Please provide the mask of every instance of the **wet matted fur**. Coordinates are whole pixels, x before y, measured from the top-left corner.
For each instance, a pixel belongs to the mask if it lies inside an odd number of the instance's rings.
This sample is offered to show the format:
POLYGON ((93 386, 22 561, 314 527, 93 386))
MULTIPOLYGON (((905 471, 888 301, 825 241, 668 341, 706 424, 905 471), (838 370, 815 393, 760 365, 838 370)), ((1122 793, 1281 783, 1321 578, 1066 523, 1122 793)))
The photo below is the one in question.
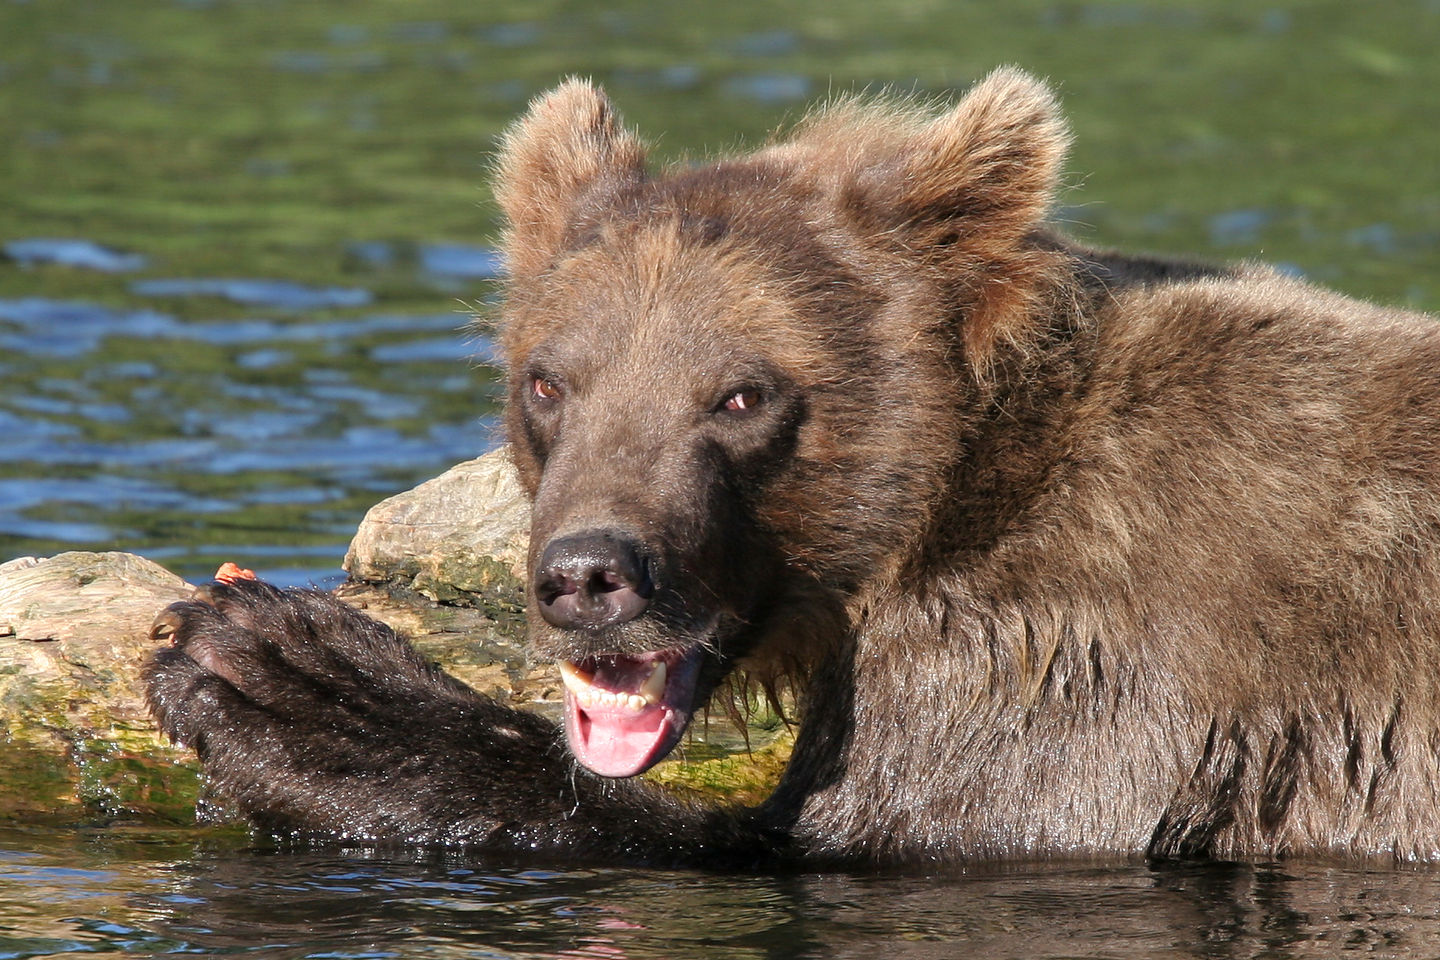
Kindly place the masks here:
POLYGON ((1430 318, 1360 303, 1253 264, 1222 268, 1083 250, 1044 225, 1069 137, 1047 87, 1016 70, 997 70, 949 110, 850 100, 814 114, 782 141, 745 156, 655 173, 600 91, 574 80, 537 101, 507 137, 496 172, 509 276, 502 334, 511 379, 508 421, 519 471, 533 498, 531 639, 537 652, 570 664, 569 736, 615 736, 576 753, 598 767, 644 768, 674 743, 623 711, 678 728, 739 663, 799 676, 804 712, 793 759, 774 797, 754 811, 695 810, 641 780, 598 778, 575 765, 551 726, 500 707, 424 664, 387 630, 320 595, 236 582, 164 614, 159 633, 175 640, 148 668, 152 703, 170 734, 196 746, 217 787, 260 824, 280 829, 646 862, 749 866, 786 858, 886 862, 1107 853, 1231 857, 1315 854, 1431 860, 1440 855, 1440 610, 1440 329, 1430 318))

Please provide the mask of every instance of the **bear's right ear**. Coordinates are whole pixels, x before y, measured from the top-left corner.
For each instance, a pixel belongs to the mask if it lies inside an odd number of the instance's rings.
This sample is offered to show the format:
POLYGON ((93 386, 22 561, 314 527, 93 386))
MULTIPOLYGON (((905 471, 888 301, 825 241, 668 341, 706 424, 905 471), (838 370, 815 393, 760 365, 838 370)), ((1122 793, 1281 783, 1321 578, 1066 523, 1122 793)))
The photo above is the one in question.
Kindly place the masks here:
POLYGON ((645 152, 639 140, 624 129, 605 94, 585 80, 573 78, 533 102, 527 114, 505 133, 495 168, 494 193, 506 219, 503 244, 507 268, 510 277, 529 277, 542 271, 559 251, 574 213, 582 198, 645 178, 645 152))

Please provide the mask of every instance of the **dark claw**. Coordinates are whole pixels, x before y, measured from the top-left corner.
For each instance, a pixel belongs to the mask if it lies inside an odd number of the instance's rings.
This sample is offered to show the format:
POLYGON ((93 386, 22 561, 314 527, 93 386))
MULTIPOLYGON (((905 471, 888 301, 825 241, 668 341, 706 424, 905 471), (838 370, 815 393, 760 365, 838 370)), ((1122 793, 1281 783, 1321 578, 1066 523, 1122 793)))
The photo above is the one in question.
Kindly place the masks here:
POLYGON ((173 607, 164 610, 156 617, 150 629, 149 636, 152 641, 172 641, 183 623, 183 619, 173 607))

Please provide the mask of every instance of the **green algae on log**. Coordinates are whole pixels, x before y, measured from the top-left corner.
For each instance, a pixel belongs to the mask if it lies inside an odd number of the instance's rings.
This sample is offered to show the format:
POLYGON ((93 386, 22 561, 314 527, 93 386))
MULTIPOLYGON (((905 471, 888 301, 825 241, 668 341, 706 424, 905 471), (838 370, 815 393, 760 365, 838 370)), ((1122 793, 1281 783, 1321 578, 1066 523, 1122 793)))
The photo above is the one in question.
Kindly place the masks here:
POLYGON ((139 673, 153 643, 147 636, 155 614, 167 604, 190 596, 190 585, 151 561, 129 554, 71 552, 44 559, 24 558, 0 564, 0 718, 5 732, 0 744, 0 819, 57 820, 136 818, 190 823, 197 786, 196 772, 188 753, 161 741, 146 708, 139 673))

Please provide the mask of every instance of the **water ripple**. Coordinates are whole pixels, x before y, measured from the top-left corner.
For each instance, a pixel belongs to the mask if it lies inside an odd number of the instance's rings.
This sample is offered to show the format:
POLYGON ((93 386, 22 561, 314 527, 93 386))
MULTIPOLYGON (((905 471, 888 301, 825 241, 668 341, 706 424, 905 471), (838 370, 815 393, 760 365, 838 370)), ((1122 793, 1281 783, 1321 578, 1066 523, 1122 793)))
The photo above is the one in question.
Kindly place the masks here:
POLYGON ((222 298, 246 305, 264 306, 294 310, 307 310, 338 307, 360 307, 371 303, 374 296, 366 289, 340 287, 313 287, 286 281, 246 279, 177 278, 136 281, 130 288, 139 296, 171 297, 209 296, 222 298))

